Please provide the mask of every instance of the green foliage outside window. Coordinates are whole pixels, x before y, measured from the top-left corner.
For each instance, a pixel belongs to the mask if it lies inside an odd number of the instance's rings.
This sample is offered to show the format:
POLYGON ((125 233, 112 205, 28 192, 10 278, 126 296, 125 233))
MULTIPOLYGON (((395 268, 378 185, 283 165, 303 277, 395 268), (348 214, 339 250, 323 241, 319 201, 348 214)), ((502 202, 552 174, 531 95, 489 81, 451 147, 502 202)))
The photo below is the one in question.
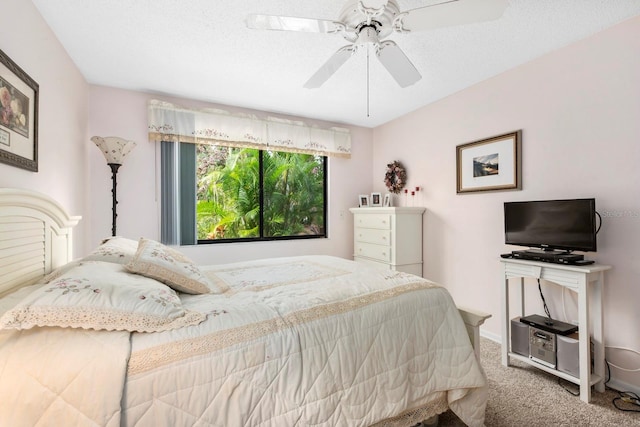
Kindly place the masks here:
POLYGON ((197 240, 264 238, 310 235, 324 236, 325 192, 324 157, 304 154, 264 151, 254 149, 199 145, 197 151, 197 240), (263 191, 263 209, 260 205, 260 191, 261 187, 263 191), (263 227, 262 234, 260 230, 261 214, 263 227), (262 165, 263 174, 259 173, 262 165))

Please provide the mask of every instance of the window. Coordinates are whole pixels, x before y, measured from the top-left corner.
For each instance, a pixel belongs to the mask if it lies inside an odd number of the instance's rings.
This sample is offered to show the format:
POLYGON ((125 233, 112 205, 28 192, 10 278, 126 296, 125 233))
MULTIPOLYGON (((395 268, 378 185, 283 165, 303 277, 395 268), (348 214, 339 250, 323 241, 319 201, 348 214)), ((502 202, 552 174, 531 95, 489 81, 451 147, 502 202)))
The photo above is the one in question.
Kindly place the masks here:
POLYGON ((326 156, 201 144, 162 142, 162 239, 164 243, 197 244, 220 242, 312 238, 326 237, 326 182, 327 160, 326 156))

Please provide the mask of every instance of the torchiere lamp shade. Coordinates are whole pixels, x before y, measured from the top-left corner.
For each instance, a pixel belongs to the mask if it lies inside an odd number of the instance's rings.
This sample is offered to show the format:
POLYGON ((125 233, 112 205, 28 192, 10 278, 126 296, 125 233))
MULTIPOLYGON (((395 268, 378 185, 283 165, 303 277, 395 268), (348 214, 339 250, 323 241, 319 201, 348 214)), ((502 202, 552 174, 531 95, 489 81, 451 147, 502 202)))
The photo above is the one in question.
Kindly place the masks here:
POLYGON ((126 140, 118 137, 107 137, 93 136, 91 139, 101 151, 106 159, 108 164, 117 164, 122 165, 126 157, 137 144, 133 141, 126 140))

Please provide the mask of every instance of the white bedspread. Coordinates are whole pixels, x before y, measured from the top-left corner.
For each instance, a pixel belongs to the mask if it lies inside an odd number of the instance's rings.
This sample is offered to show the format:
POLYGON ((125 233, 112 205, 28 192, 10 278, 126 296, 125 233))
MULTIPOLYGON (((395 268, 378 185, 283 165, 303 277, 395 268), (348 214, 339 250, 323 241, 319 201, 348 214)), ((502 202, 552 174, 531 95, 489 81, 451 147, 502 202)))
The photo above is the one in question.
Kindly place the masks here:
POLYGON ((22 427, 95 426, 120 426, 120 403, 130 349, 129 333, 56 328, 36 328, 23 331, 0 330, 0 426, 22 427))
POLYGON ((208 275, 228 290, 224 295, 183 296, 184 306, 208 314, 207 320, 199 325, 160 333, 132 335, 132 348, 123 400, 123 426, 327 426, 412 425, 450 407, 470 426, 483 425, 487 397, 485 379, 476 360, 459 313, 446 290, 416 276, 386 270, 373 270, 353 262, 331 257, 295 257, 209 267, 208 275))
POLYGON ((205 321, 197 325, 159 333, 133 333, 38 327, 27 331, 0 331, 0 425, 16 427, 49 426, 228 426, 410 426, 450 407, 469 426, 482 426, 487 396, 485 378, 475 358, 463 322, 446 289, 418 277, 386 270, 374 270, 351 261, 329 257, 294 257, 204 268, 211 279, 228 291, 221 295, 181 295, 185 307, 208 314, 205 321))

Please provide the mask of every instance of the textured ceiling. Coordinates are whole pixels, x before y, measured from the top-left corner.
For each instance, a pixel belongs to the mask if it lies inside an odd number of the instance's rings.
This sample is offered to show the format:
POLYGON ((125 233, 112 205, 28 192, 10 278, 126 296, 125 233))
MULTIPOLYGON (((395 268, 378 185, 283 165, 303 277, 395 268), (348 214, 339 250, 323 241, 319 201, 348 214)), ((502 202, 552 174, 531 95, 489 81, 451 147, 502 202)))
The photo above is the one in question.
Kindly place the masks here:
MULTIPOLYGON (((359 54, 351 58, 319 89, 303 89, 304 82, 339 48, 347 44, 340 35, 328 34, 249 30, 244 22, 248 13, 304 17, 337 20, 345 0, 302 1, 296 0, 32 0, 89 83, 179 97, 369 127, 374 127, 554 50, 586 37, 640 13, 640 0, 509 0, 510 5, 500 20, 409 34, 392 34, 389 38, 397 43, 424 77, 412 87, 400 88, 383 67, 375 60, 370 61, 368 90, 366 54, 359 54)), ((436 2, 432 0, 397 0, 401 11, 422 7, 436 2)))

